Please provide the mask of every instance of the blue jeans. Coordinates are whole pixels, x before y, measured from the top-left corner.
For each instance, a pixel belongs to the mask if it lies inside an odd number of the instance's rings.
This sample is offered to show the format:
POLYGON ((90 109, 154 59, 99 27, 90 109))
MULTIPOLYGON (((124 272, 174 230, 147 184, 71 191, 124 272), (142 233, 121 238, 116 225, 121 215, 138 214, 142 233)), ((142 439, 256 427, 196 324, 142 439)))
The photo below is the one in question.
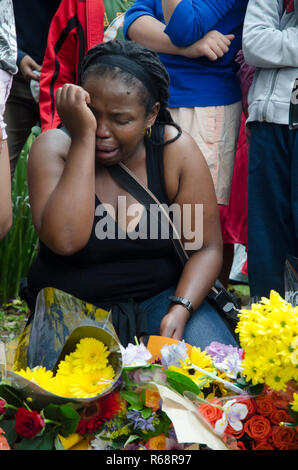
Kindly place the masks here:
POLYGON ((288 255, 297 256, 298 252, 298 131, 290 130, 289 126, 262 122, 252 122, 251 127, 251 137, 249 157, 248 192, 248 225, 247 264, 250 289, 252 297, 268 297, 271 289, 277 291, 284 298, 284 280, 285 262, 288 255))
MULTIPOLYGON (((184 332, 184 338, 185 342, 193 346, 199 347, 203 349, 213 341, 229 345, 238 346, 233 336, 223 320, 216 310, 205 300, 201 305, 198 310, 193 313, 187 323, 184 332)), ((170 302, 168 297, 175 294, 175 287, 171 287, 152 297, 140 303, 140 306, 147 312, 148 324, 148 331, 150 335, 160 335, 160 325, 163 317, 168 313, 168 309, 170 302)))

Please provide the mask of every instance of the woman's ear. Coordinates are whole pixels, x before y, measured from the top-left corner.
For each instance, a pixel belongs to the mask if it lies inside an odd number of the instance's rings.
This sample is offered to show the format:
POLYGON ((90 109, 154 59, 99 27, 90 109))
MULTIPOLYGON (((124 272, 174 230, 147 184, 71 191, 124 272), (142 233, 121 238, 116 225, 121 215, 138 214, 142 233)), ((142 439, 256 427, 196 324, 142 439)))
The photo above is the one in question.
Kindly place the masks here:
POLYGON ((152 109, 148 116, 147 121, 147 127, 149 128, 153 126, 154 124, 160 109, 160 103, 158 102, 156 102, 152 108, 152 109))

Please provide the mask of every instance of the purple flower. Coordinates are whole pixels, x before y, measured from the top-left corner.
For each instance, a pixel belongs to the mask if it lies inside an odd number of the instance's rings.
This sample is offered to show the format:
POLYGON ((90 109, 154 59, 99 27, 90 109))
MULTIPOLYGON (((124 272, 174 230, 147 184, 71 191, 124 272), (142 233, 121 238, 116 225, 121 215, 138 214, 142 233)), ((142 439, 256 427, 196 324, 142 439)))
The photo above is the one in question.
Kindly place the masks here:
POLYGON ((179 367, 181 366, 181 362, 185 362, 185 361, 188 357, 187 347, 186 346, 184 342, 185 341, 180 341, 178 344, 166 345, 161 348, 161 361, 163 366, 167 368, 170 366, 174 366, 179 367))
POLYGON ((205 348, 207 353, 212 359, 214 363, 215 367, 221 371, 226 373, 228 377, 236 379, 237 375, 243 371, 243 368, 241 367, 243 354, 243 349, 240 349, 231 345, 226 345, 217 342, 213 342, 205 348))
POLYGON ((129 343, 125 349, 121 347, 122 353, 123 367, 129 367, 144 366, 148 363, 152 356, 148 349, 147 349, 143 343, 136 345, 129 343))
POLYGON ((168 437, 166 437, 166 449, 169 450, 184 450, 185 446, 185 444, 179 444, 178 442, 174 428, 173 428, 169 430, 168 437))
POLYGON ((128 411, 126 415, 128 420, 132 422, 134 430, 149 431, 155 431, 155 428, 152 422, 154 420, 154 416, 152 416, 146 419, 144 418, 139 410, 130 410, 132 411, 128 411))
POLYGON ((216 362, 221 363, 226 357, 227 356, 231 354, 237 353, 239 357, 239 359, 242 359, 243 355, 243 349, 240 349, 231 345, 226 345, 215 341, 210 343, 210 345, 205 348, 206 351, 208 355, 212 357, 213 362, 216 362))

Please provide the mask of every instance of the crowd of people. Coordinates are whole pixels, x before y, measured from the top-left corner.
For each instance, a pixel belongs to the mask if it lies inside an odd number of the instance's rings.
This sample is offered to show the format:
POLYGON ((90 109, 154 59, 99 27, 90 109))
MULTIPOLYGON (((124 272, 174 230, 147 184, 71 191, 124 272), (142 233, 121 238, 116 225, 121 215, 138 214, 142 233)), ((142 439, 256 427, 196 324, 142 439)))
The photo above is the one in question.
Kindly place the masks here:
POLYGON ((1 130, 0 183, 0 238, 4 237, 12 223, 11 182, 20 152, 34 124, 39 123, 42 131, 32 145, 28 162, 28 184, 33 223, 40 242, 39 250, 28 275, 28 289, 33 300, 44 287, 54 287, 100 307, 111 309, 114 325, 123 345, 135 337, 159 333, 203 348, 212 341, 236 345, 236 340, 221 315, 208 300, 207 295, 218 278, 227 288, 236 242, 246 247, 248 279, 252 301, 268 296, 272 288, 284 297, 284 273, 287 256, 298 257, 298 150, 297 129, 288 121, 293 86, 298 74, 298 8, 293 0, 165 0, 60 0, 36 1, 0 0, 0 108, 1 130), (160 215, 154 220, 153 210, 139 201, 140 188, 152 197, 160 212, 167 211, 170 230, 164 234, 160 215), (181 264, 173 240, 180 219, 179 239, 187 261, 181 264))

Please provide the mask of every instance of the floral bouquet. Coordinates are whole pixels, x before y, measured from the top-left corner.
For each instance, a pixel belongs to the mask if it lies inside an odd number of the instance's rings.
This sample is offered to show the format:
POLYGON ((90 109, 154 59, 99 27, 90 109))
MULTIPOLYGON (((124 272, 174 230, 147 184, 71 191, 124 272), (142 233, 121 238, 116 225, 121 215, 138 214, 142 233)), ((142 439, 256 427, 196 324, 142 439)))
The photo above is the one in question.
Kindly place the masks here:
MULTIPOLYGON (((15 384, 3 382, 0 386, 0 447, 45 449, 126 450, 177 450, 189 448, 220 450, 298 450, 298 407, 297 366, 298 310, 272 290, 269 298, 251 306, 251 310, 240 310, 237 330, 240 340, 240 348, 213 342, 203 350, 169 338, 151 336, 147 344, 129 344, 125 350, 120 346, 121 366, 113 377, 110 365, 116 372, 115 363, 108 362, 113 350, 113 340, 110 347, 103 341, 96 353, 94 341, 89 341, 90 336, 84 334, 73 338, 69 335, 64 345, 62 340, 56 352, 56 362, 51 369, 43 365, 38 368, 18 369, 13 372, 22 380, 26 380, 36 387, 39 380, 51 399, 41 406, 41 402, 24 393, 15 384), (91 382, 78 373, 87 364, 86 375, 96 377, 91 382), (95 375, 98 366, 101 370, 101 378, 95 375), (105 389, 95 390, 99 385, 105 389), (63 385, 63 376, 68 378, 63 385), (55 402, 56 397, 64 401, 55 402), (74 372, 77 380, 72 378, 74 372)), ((22 355, 17 355, 18 363, 22 355)))
POLYGON ((33 448, 54 448, 59 445, 58 434, 65 437, 75 432, 81 417, 77 410, 99 398, 111 393, 115 388, 122 372, 122 356, 119 341, 109 318, 109 313, 55 289, 44 289, 38 296, 37 309, 32 322, 16 342, 17 348, 7 345, 7 354, 2 344, 2 366, 0 388, 0 411, 2 432, 8 435, 10 444, 16 449, 33 448))

